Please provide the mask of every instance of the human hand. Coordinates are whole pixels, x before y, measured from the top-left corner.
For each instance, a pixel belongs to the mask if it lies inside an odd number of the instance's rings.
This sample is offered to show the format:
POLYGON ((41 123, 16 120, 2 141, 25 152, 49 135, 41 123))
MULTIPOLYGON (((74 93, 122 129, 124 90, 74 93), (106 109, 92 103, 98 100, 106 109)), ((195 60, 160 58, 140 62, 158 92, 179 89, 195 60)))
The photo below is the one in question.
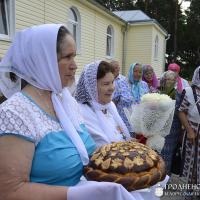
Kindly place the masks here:
POLYGON ((187 130, 187 137, 192 144, 194 145, 195 143, 195 139, 197 135, 191 127, 187 130))
POLYGON ((135 138, 131 138, 130 141, 133 142, 137 142, 139 141, 135 138))
POLYGON ((137 133, 136 136, 136 138, 139 143, 146 144, 147 138, 141 133, 137 133))
POLYGON ((86 181, 84 181, 77 185, 78 186, 69 187, 67 196, 67 200, 88 200, 92 199, 99 200, 137 200, 121 185, 116 183, 106 182, 86 181))

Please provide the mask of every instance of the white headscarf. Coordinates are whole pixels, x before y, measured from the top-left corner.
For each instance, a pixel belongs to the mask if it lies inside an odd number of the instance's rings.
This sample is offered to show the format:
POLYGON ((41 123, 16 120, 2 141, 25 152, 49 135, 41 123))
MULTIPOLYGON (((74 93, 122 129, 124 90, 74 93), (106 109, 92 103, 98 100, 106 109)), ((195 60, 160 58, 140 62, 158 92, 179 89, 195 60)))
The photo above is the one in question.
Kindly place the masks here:
MULTIPOLYGON (((102 111, 103 110, 107 109, 112 115, 115 121, 120 127, 125 135, 127 139, 130 139, 129 131, 119 115, 116 108, 114 104, 110 102, 110 103, 103 105, 99 103, 98 102, 97 81, 97 73, 99 65, 101 61, 96 61, 87 65, 86 65, 80 77, 76 90, 75 96, 76 100, 80 103, 90 103, 90 104, 95 112, 99 121, 99 123, 102 128, 104 133, 107 133, 103 135, 101 136, 104 137, 106 136, 109 137, 111 131, 109 126, 107 125, 105 116, 102 111)), ((113 138, 110 138, 111 139, 107 141, 112 141, 113 138)))
POLYGON ((17 33, 13 42, 6 55, 0 64, 0 72, 12 72, 32 85, 38 88, 45 90, 52 91, 51 99, 52 99, 54 109, 59 120, 63 128, 73 143, 76 147, 80 155, 82 161, 85 166, 89 162, 87 151, 84 144, 79 135, 77 131, 80 130, 81 119, 78 115, 77 106, 77 102, 73 98, 67 88, 63 89, 59 73, 56 48, 57 50, 57 37, 59 29, 64 25, 52 24, 46 24, 44 25, 35 26, 26 29, 17 33))
POLYGON ((11 97, 14 93, 18 92, 21 88, 21 79, 17 77, 16 76, 16 80, 11 80, 10 73, 6 72, 2 72, 1 74, 0 72, 0 92, 3 93, 6 98, 7 98, 11 97))
POLYGON ((200 88, 200 66, 196 68, 194 72, 194 74, 192 80, 192 85, 194 85, 200 88))

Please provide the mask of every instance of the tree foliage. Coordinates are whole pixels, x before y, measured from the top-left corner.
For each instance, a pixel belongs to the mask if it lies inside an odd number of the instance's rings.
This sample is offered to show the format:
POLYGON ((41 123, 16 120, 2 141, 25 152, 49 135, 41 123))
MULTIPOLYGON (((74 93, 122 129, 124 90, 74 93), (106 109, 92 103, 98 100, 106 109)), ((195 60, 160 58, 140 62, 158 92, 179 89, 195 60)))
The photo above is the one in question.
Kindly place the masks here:
POLYGON ((135 4, 137 0, 97 0, 97 2, 98 2, 102 5, 104 6, 111 11, 129 10, 131 10, 136 9, 135 4))
POLYGON ((200 63, 200 0, 96 0, 110 10, 112 11, 121 10, 134 10, 138 9, 143 11, 150 17, 157 20, 167 31, 171 36, 167 42, 167 46, 166 53, 169 55, 167 61, 166 65, 171 62, 174 61, 178 62, 182 67, 182 74, 187 78, 191 78, 195 67, 200 63), (190 7, 184 14, 181 8, 181 3, 184 1, 190 1, 191 3, 190 7))
POLYGON ((185 71, 190 75, 192 74, 195 68, 199 65, 200 65, 200 1, 198 0, 192 0, 189 8, 186 13, 186 19, 187 23, 183 31, 183 40, 181 41, 180 48, 181 57, 186 63, 185 67, 185 71))

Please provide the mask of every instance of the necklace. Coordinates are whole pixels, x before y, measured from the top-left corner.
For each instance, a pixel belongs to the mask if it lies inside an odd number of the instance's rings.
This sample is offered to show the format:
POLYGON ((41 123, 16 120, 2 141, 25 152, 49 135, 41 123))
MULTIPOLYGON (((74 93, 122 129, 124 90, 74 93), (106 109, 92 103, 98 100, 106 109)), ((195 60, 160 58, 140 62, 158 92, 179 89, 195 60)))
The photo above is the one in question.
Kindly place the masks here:
POLYGON ((103 113, 106 114, 107 114, 107 109, 102 110, 103 113))
POLYGON ((45 111, 46 111, 50 114, 54 116, 55 114, 55 112, 53 108, 52 107, 52 103, 49 103, 50 101, 47 93, 43 93, 39 90, 41 89, 36 88, 35 90, 37 94, 37 95, 39 98, 43 108, 44 107, 45 107, 45 111))
POLYGON ((117 128, 117 131, 121 134, 123 139, 126 140, 127 139, 125 133, 124 135, 123 129, 119 126, 115 127, 117 128))

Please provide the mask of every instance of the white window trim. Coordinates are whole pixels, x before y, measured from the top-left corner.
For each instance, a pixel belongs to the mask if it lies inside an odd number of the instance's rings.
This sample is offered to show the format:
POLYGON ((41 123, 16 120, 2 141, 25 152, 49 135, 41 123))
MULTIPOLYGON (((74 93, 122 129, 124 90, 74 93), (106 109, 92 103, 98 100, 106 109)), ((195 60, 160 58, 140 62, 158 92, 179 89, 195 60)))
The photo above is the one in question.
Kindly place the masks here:
POLYGON ((77 51, 76 53, 80 55, 81 53, 81 18, 80 13, 78 9, 75 7, 73 6, 69 8, 69 13, 71 8, 75 13, 77 18, 77 21, 75 21, 71 19, 68 17, 68 23, 69 23, 76 26, 77 30, 76 28, 76 43, 77 51))
MULTIPOLYGON (((15 33, 15 24, 16 20, 15 15, 15 0, 8 0, 8 4, 10 13, 7 13, 7 9, 5 9, 6 11, 6 16, 7 14, 6 20, 7 18, 8 35, 4 34, 0 34, 0 40, 7 41, 11 41, 15 33)), ((6 6, 8 5, 6 4, 5 4, 6 6)))
POLYGON ((158 56, 159 50, 158 52, 159 48, 159 38, 157 34, 154 41, 154 60, 157 61, 158 60, 158 56))
POLYGON ((106 58, 108 59, 112 59, 114 56, 114 29, 112 25, 108 25, 107 27, 106 34, 106 58), (110 55, 107 55, 107 37, 111 37, 111 50, 110 55), (107 32, 109 26, 111 30, 111 34, 108 34, 107 32))

